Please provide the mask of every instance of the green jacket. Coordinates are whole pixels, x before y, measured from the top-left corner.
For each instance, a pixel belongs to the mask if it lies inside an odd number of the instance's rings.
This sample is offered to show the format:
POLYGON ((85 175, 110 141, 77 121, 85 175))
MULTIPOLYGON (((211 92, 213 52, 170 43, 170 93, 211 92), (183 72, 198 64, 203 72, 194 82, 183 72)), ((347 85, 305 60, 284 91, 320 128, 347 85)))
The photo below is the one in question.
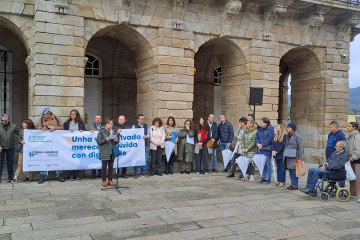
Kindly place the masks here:
POLYGON ((2 124, 0 124, 0 146, 4 149, 10 149, 15 148, 15 147, 17 143, 17 139, 15 138, 15 134, 18 135, 19 135, 20 130, 19 129, 16 125, 10 122, 9 125, 9 127, 7 131, 4 130, 4 125, 2 124))
POLYGON ((177 142, 178 149, 177 153, 178 153, 177 157, 178 161, 184 161, 190 163, 194 161, 194 145, 187 143, 186 138, 187 140, 187 135, 190 137, 194 137, 194 130, 190 130, 182 129, 179 131, 178 138, 178 144, 177 142))
MULTIPOLYGON (((99 131, 96 126, 95 123, 92 123, 92 124, 88 126, 87 130, 89 131, 93 130, 94 131, 99 131)), ((103 124, 100 128, 100 131, 103 127, 104 129, 104 125, 103 124)))
POLYGON ((241 148, 249 149, 248 150, 248 151, 245 155, 250 159, 248 160, 252 160, 252 158, 256 153, 256 148, 255 139, 257 132, 257 128, 253 128, 255 129, 246 129, 241 139, 241 148))
POLYGON ((106 138, 110 136, 109 130, 108 132, 106 128, 101 128, 98 134, 97 138, 97 142, 99 146, 99 159, 102 161, 106 161, 110 160, 110 157, 113 153, 113 148, 110 141, 106 141, 106 138))

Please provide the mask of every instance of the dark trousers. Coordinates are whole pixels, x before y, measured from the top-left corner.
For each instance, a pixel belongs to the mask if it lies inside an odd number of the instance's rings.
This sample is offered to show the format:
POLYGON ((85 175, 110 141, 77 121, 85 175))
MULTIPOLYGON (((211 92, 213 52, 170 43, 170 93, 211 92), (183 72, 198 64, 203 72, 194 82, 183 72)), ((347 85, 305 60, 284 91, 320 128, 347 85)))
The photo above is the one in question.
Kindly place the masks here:
POLYGON ((14 175, 13 164, 14 152, 14 148, 10 148, 12 149, 3 149, 0 153, 0 179, 3 171, 3 164, 6 154, 7 163, 8 175, 9 179, 12 179, 14 175))
POLYGON ((175 152, 173 152, 170 157, 169 162, 167 161, 166 156, 167 155, 162 155, 164 156, 165 166, 165 173, 168 174, 173 174, 173 166, 175 159, 175 152))
POLYGON ((249 163, 246 174, 250 175, 254 175, 255 169, 255 167, 253 163, 249 163))
POLYGON ((161 163, 163 149, 159 146, 157 146, 157 150, 151 150, 151 166, 150 173, 153 174, 162 174, 162 170, 161 163))
POLYGON ((74 170, 70 171, 70 178, 71 176, 75 178, 78 177, 79 177, 79 170, 74 170))
POLYGON ((209 171, 208 155, 208 149, 206 145, 203 149, 199 149, 199 152, 200 153, 196 154, 196 172, 200 172, 200 171, 204 172, 204 173, 209 171))
POLYGON ((101 171, 102 177, 102 181, 106 181, 106 177, 108 178, 108 181, 112 181, 113 172, 113 168, 114 160, 113 156, 110 156, 110 160, 104 161, 102 161, 102 167, 101 171), (108 174, 106 175, 106 171, 108 167, 108 174))
MULTIPOLYGON (((96 175, 96 169, 92 169, 91 174, 91 175, 95 177, 96 175)), ((101 169, 98 169, 98 175, 101 176, 101 169)))

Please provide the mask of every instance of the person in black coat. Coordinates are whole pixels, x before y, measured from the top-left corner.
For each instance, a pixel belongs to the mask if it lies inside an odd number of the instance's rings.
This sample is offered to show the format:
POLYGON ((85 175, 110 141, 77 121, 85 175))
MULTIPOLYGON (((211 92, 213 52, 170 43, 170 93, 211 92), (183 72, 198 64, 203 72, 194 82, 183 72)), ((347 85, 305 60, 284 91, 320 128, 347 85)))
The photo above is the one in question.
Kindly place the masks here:
POLYGON ((210 114, 208 115, 208 119, 209 131, 210 137, 214 142, 213 148, 212 151, 212 157, 210 157, 210 163, 212 159, 212 172, 218 173, 217 166, 217 159, 216 150, 218 146, 217 142, 218 140, 218 127, 216 122, 214 122, 214 114, 210 114))
POLYGON ((209 127, 207 123, 203 117, 201 117, 199 123, 197 130, 194 137, 195 144, 196 164, 196 174, 205 173, 203 174, 208 174, 209 170, 208 161, 208 151, 207 142, 210 140, 209 127))
MULTIPOLYGON (((64 128, 64 130, 68 130, 72 132, 74 131, 78 131, 83 132, 81 131, 86 131, 85 125, 82 119, 81 119, 79 111, 76 109, 74 109, 70 111, 70 115, 67 121, 63 124, 64 128)), ((70 181, 79 180, 80 180, 79 175, 79 170, 73 170, 71 171, 70 172, 70 181)))
POLYGON ((339 170, 341 170, 345 171, 345 163, 348 161, 349 157, 348 153, 344 150, 346 146, 347 145, 345 141, 341 141, 337 142, 335 147, 336 151, 332 153, 325 163, 319 168, 310 168, 308 173, 307 184, 305 188, 299 189, 306 194, 313 195, 315 195, 315 187, 317 182, 319 178, 321 178, 330 173, 334 173, 339 170))
MULTIPOLYGON (((124 129, 130 129, 132 128, 128 125, 127 125, 125 116, 124 115, 120 115, 118 118, 118 123, 115 123, 113 127, 116 132, 120 135, 121 130, 124 129)), ((126 176, 127 169, 128 168, 124 167, 122 168, 121 169, 121 173, 120 177, 125 179, 129 177, 126 176)), ((119 173, 119 169, 117 169, 117 173, 119 173)))

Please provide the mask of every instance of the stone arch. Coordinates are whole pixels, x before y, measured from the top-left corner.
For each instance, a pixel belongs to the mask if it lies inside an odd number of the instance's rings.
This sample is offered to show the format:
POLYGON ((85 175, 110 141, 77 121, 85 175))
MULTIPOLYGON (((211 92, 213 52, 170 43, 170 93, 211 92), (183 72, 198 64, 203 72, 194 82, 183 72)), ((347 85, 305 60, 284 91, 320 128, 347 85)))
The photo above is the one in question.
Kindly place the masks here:
POLYGON ((30 51, 28 42, 22 31, 12 22, 0 16, 0 46, 2 46, 0 52, 1 57, 0 66, 1 104, 1 115, 5 112, 9 113, 12 122, 20 125, 23 119, 28 117, 30 109, 28 105, 29 99, 28 100, 29 78, 28 67, 25 63, 30 51))
POLYGON ((290 73, 291 75, 291 94, 290 121, 295 122, 303 139, 304 151, 305 155, 313 160, 319 162, 323 154, 324 112, 326 80, 322 75, 322 65, 317 53, 315 50, 308 47, 297 47, 290 50, 283 55, 280 61, 279 100, 279 122, 286 122, 287 109, 288 103, 288 91, 287 87, 290 73))
POLYGON ((224 37, 222 38, 218 38, 207 41, 200 46, 195 56, 195 65, 196 71, 194 77, 194 101, 193 108, 195 122, 201 116, 214 112, 214 99, 216 99, 216 87, 213 82, 214 78, 214 67, 220 66, 222 71, 221 94, 221 113, 226 115, 228 119, 235 124, 239 118, 241 116, 246 114, 248 110, 247 97, 247 88, 249 81, 249 73, 247 60, 242 50, 235 42, 228 38, 224 37))
POLYGON ((103 84, 102 91, 103 100, 102 107, 102 114, 106 117, 111 117, 115 119, 121 114, 125 114, 129 122, 135 122, 136 114, 140 112, 148 116, 152 108, 148 108, 148 102, 144 101, 148 91, 142 91, 148 89, 149 82, 154 79, 155 68, 154 61, 154 52, 147 39, 139 32, 131 27, 123 25, 111 25, 98 30, 87 43, 86 52, 94 54, 100 58, 103 63, 102 75, 101 80, 103 84))

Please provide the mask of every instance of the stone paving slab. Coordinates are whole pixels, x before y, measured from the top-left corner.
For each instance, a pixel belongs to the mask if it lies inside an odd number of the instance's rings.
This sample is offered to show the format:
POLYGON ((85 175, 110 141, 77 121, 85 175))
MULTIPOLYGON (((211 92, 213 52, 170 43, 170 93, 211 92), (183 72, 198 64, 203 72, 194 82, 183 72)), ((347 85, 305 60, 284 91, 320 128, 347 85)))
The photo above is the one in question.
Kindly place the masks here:
MULTIPOLYGON (((100 180, 81 179, 77 181, 61 183, 57 181, 48 181, 41 185, 36 182, 11 184, 0 183, 0 239, 70 239, 74 240, 81 239, 183 239, 221 239, 225 240, 240 239, 320 239, 360 239, 360 205, 354 197, 348 202, 342 203, 333 198, 326 202, 321 201, 317 198, 310 198, 299 191, 290 191, 286 189, 255 182, 242 181, 237 178, 228 179, 225 173, 221 173, 198 176, 175 173, 170 176, 119 180, 120 185, 129 187, 129 189, 121 189, 122 195, 113 189, 103 191, 100 180)), ((300 179, 300 187, 305 185, 306 177, 300 179)))

